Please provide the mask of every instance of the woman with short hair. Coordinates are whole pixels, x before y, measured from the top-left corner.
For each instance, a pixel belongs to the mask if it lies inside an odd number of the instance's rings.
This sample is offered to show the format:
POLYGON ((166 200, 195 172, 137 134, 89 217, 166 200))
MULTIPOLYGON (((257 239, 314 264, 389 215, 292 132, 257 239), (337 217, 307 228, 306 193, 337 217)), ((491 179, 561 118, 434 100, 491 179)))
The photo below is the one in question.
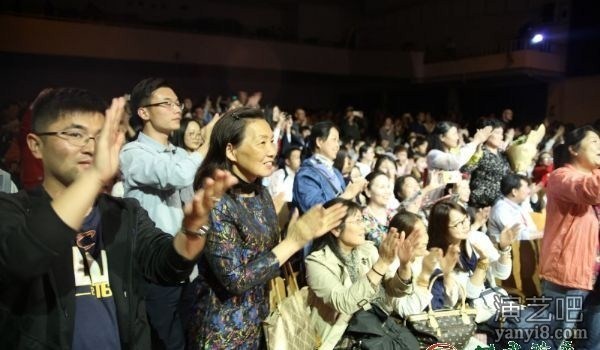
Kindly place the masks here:
POLYGON ((210 214, 210 225, 202 229, 207 238, 205 247, 198 263, 199 275, 191 284, 188 297, 192 304, 186 329, 188 334, 188 349, 222 349, 226 348, 251 349, 263 349, 262 322, 269 313, 267 282, 280 274, 280 266, 308 242, 340 224, 346 210, 341 205, 310 210, 296 221, 290 224, 286 237, 281 241, 277 217, 272 199, 267 189, 261 185, 261 178, 268 176, 273 172, 276 152, 271 128, 260 110, 244 107, 228 111, 216 124, 211 136, 208 153, 195 178, 194 186, 197 190, 207 181, 212 181, 207 177, 217 169, 226 169, 238 178, 238 183, 220 198, 214 198, 217 202, 210 214))

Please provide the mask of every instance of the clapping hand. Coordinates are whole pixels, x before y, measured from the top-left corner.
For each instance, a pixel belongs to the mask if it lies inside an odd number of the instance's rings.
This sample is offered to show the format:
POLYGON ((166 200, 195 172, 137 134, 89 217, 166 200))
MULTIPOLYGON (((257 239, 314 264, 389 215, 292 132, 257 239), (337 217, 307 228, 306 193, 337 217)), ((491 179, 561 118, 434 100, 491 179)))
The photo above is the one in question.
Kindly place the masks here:
POLYGON ((399 245, 397 251, 397 255, 402 265, 408 265, 415 257, 417 253, 419 246, 421 237, 426 233, 422 231, 415 231, 407 238, 405 238, 405 233, 401 232, 399 239, 399 245))
POLYGON ((477 144, 481 144, 485 142, 490 136, 493 130, 491 126, 487 126, 481 129, 478 129, 473 138, 473 139, 477 144))
POLYGON ((500 249, 504 249, 509 246, 511 246, 515 239, 518 237, 521 225, 518 223, 510 227, 505 227, 500 234, 499 239, 499 245, 500 249))
POLYGON ((287 236, 303 246, 310 241, 321 236, 335 228, 339 227, 347 212, 347 207, 340 203, 324 209, 321 204, 312 208, 299 218, 297 210, 295 210, 288 227, 287 236))
POLYGON ((184 206, 184 212, 183 227, 188 230, 196 231, 201 227, 208 224, 210 212, 214 206, 220 199, 223 194, 230 188, 238 182, 237 178, 227 171, 220 170, 216 170, 211 177, 205 179, 202 188, 197 191, 194 196, 192 201, 184 206))
POLYGON ((125 115, 125 100, 122 96, 118 98, 113 98, 110 107, 106 110, 104 124, 100 133, 95 140, 96 146, 94 157, 94 168, 98 173, 102 182, 107 183, 112 180, 119 168, 119 152, 125 140, 124 131, 120 124, 125 115))
POLYGON ((397 229, 392 227, 389 231, 384 237, 380 245, 379 250, 379 256, 381 260, 385 263, 389 265, 392 263, 398 254, 401 243, 404 242, 404 231, 401 235, 398 234, 397 229), (400 236, 402 237, 400 240, 400 236))
POLYGON ((368 185, 368 181, 361 177, 350 182, 344 192, 344 198, 349 199, 355 198, 357 195, 364 191, 367 185, 368 185))
MULTIPOLYGON (((440 262, 441 256, 441 250, 438 251, 440 252, 433 251, 429 251, 428 256, 427 254, 424 258, 423 257, 421 274, 427 277, 427 281, 429 278, 429 276, 431 276, 436 268, 440 262)), ((433 248, 436 249, 440 249, 438 248, 433 248)))

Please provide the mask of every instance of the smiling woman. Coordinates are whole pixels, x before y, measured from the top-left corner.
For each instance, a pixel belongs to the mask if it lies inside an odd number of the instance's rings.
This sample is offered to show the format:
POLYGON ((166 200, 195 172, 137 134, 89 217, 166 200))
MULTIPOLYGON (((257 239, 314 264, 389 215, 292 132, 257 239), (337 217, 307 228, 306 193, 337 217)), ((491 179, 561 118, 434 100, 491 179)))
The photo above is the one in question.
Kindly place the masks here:
POLYGON ((206 158, 196 175, 195 189, 202 187, 215 169, 229 170, 238 178, 239 184, 220 198, 214 198, 218 201, 211 213, 206 246, 198 263, 199 275, 191 284, 187 295, 192 302, 187 323, 188 349, 227 348, 258 349, 264 347, 260 323, 268 316, 267 281, 279 275, 279 267, 308 242, 338 225, 345 214, 345 209, 340 205, 327 208, 313 208, 289 226, 285 239, 281 240, 273 201, 266 188, 261 185, 261 178, 272 174, 276 152, 272 131, 260 110, 251 108, 240 108, 229 111, 215 124, 206 158))
MULTIPOLYGON (((400 247, 403 242, 396 230, 392 230, 382 241, 377 249, 373 242, 365 240, 366 226, 359 205, 349 200, 337 198, 326 203, 325 207, 341 203, 348 208, 348 214, 340 225, 315 241, 310 255, 306 258, 307 282, 310 289, 311 318, 322 341, 320 349, 347 349, 359 346, 360 340, 351 332, 347 332, 348 323, 353 316, 359 313, 365 304, 374 304, 390 313, 392 307, 386 302, 387 298, 403 296, 412 292, 412 280, 405 281, 402 272, 405 264, 396 264, 391 268, 392 264, 402 255, 400 247)), ((415 338, 408 331, 402 332, 395 340, 402 344, 401 350, 419 348, 415 338)))
MULTIPOLYGON (((549 177, 547 187, 547 211, 544 237, 540 253, 540 276, 543 280, 542 285, 543 295, 551 297, 551 304, 549 310, 557 310, 557 300, 563 298, 581 298, 587 296, 586 304, 570 309, 571 318, 563 318, 551 323, 551 332, 557 329, 570 329, 575 327, 575 320, 583 305, 584 325, 588 332, 587 343, 581 348, 593 348, 600 340, 600 309, 599 305, 600 281, 597 277, 599 269, 598 258, 598 240, 600 209, 600 137, 598 131, 590 126, 586 126, 567 133, 564 137, 564 143, 554 148, 554 157, 556 168, 549 177)), ((553 345, 558 348, 558 342, 553 345)))
POLYGON ((178 130, 174 131, 171 137, 171 141, 175 146, 183 148, 190 153, 198 150, 205 141, 203 138, 201 131, 201 126, 199 122, 193 119, 182 119, 180 127, 178 130))

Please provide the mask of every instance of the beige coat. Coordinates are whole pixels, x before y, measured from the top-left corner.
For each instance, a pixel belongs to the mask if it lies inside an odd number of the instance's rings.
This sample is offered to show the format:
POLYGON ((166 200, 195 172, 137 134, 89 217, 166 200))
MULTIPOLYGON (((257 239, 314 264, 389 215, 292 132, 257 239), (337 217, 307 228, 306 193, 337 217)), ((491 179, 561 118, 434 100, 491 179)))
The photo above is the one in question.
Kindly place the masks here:
MULTIPOLYGON (((317 333, 321 339, 321 345, 320 349, 325 350, 334 348, 341 338, 352 315, 362 307, 369 304, 378 294, 379 285, 373 285, 368 279, 366 274, 378 259, 378 252, 372 241, 368 241, 357 248, 360 279, 353 284, 348 271, 344 265, 335 255, 329 247, 311 253, 306 259, 306 272, 307 282, 310 289, 309 296, 309 303, 311 307, 311 322, 315 325, 317 333)), ((399 297, 412 292, 412 284, 406 285, 398 278, 396 272, 389 272, 383 282, 383 286, 389 296, 399 297)))

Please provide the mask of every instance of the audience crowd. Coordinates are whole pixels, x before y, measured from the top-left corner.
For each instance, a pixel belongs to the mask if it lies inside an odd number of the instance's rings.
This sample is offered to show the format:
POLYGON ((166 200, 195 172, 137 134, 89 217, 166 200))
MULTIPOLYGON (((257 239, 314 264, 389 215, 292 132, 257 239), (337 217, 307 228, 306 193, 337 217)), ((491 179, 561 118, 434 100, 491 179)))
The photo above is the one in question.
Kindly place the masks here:
MULTIPOLYGON (((536 125, 506 108, 499 117, 483 116, 470 125, 424 112, 371 116, 350 106, 340 115, 262 106, 262 93, 239 92, 236 96, 198 101, 180 96, 166 80, 151 77, 136 84, 126 97, 115 98, 109 106, 90 91, 73 88, 44 89, 30 104, 4 104, 0 134, 0 289, 0 349, 68 348, 145 349, 258 349, 266 347, 262 324, 269 314, 269 281, 279 276, 281 266, 290 261, 302 285, 308 285, 312 324, 321 349, 359 349, 361 340, 351 325, 359 313, 373 307, 401 323, 415 314, 459 306, 463 297, 476 311, 476 331, 465 348, 487 349, 487 344, 528 350, 536 340, 498 335, 545 325, 550 335, 541 339, 552 349, 600 349, 600 240, 600 124, 580 126, 545 120, 536 125), (506 314, 507 304, 520 312, 516 318, 506 314), (537 274, 522 276, 521 267, 531 267, 537 274), (539 284, 533 292, 522 287, 529 282, 539 284)), ((407 329, 397 334, 404 349, 418 348, 415 335, 407 329)))

